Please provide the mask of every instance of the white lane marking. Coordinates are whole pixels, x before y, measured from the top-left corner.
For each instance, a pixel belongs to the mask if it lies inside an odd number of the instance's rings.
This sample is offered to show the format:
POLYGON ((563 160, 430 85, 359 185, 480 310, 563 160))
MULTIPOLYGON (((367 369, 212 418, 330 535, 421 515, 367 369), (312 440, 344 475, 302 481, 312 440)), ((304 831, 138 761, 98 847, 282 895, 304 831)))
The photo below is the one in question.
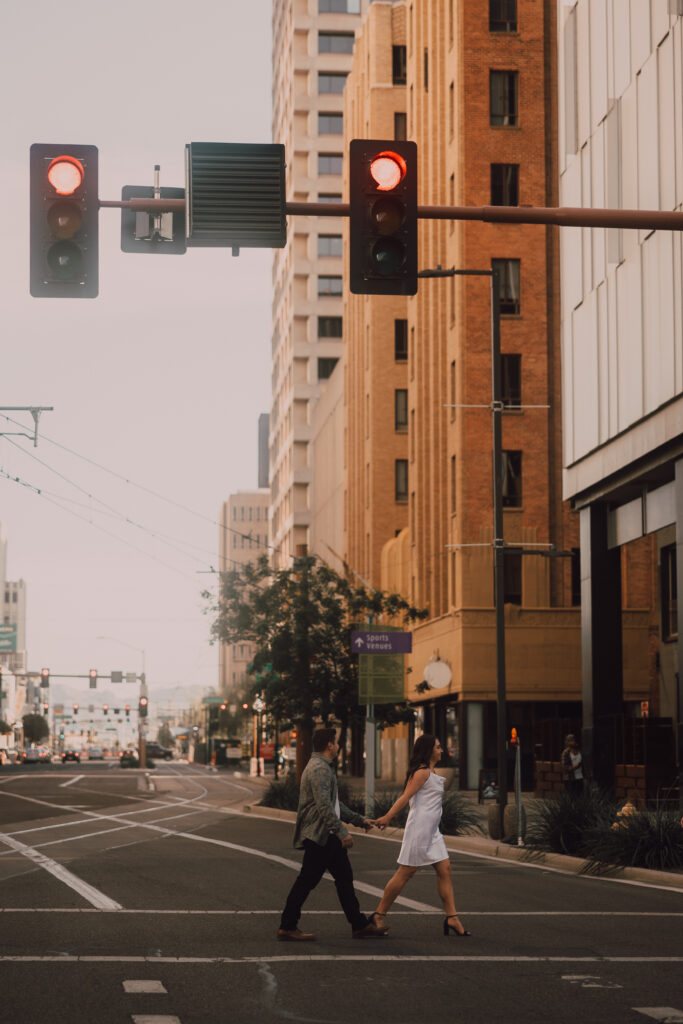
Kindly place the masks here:
MULTIPOLYGON (((676 918, 683 917, 683 913, 675 912, 642 912, 630 911, 626 912, 588 911, 577 912, 555 911, 475 911, 464 908, 459 911, 465 917, 595 917, 676 918)), ((264 916, 280 916, 281 908, 269 909, 230 909, 220 910, 204 909, 200 910, 186 909, 131 909, 123 908, 118 913, 132 915, 165 915, 264 916)), ((103 912, 95 908, 72 908, 0 907, 0 914, 27 913, 36 913, 93 914, 103 912)), ((432 915, 443 916, 442 909, 431 908, 425 911, 403 910, 391 910, 390 917, 404 916, 411 917, 432 915)), ((316 910, 306 908, 306 915, 331 916, 343 916, 343 910, 316 910)))
POLYGON ((440 955, 415 954, 411 955, 373 954, 313 954, 230 957, 135 956, 64 955, 13 955, 0 956, 0 963, 133 963, 199 965, 223 964, 286 963, 299 964, 303 962, 398 962, 491 964, 496 963, 508 964, 599 963, 656 964, 683 963, 683 957, 653 957, 597 956, 572 957, 568 956, 440 955))
POLYGON ((572 984, 579 984, 583 988, 604 988, 619 989, 623 986, 613 982, 602 982, 600 976, 586 975, 562 975, 562 980, 568 981, 572 984))
POLYGON ((65 788, 73 784, 78 781, 84 777, 83 775, 77 775, 64 782, 60 784, 60 788, 65 788))
POLYGON ((648 1016, 665 1024, 683 1024, 683 1011, 674 1008, 666 1007, 632 1007, 634 1011, 648 1016))
POLYGON ((167 994, 167 991, 161 981, 155 980, 133 979, 133 980, 123 980, 123 988, 126 993, 134 993, 167 994))
POLYGON ((0 832, 0 842, 5 843, 43 869, 76 891, 95 907, 101 909, 117 910, 121 909, 121 905, 81 879, 60 864, 34 849, 0 832))
POLYGON ((171 1015, 151 1015, 147 1014, 139 1015, 133 1014, 131 1018, 134 1024, 182 1024, 181 1020, 177 1016, 171 1015))
MULTIPOLYGON (((132 822, 124 814, 114 815, 99 814, 85 810, 80 813, 90 820, 107 820, 132 825, 139 828, 157 832, 163 835, 214 845, 261 858, 299 872, 301 868, 300 862, 281 857, 267 852, 222 840, 164 828, 149 822, 132 822)), ((410 909, 424 911, 434 911, 434 906, 399 896, 395 902, 410 909)), ((383 889, 354 880, 354 887, 360 892, 382 898, 383 889)), ((62 806, 18 794, 7 793, 6 795, 62 810, 68 809, 62 806)), ((327 874, 323 877, 331 882, 332 880, 327 874)), ((176 809, 180 804, 173 804, 176 809)))

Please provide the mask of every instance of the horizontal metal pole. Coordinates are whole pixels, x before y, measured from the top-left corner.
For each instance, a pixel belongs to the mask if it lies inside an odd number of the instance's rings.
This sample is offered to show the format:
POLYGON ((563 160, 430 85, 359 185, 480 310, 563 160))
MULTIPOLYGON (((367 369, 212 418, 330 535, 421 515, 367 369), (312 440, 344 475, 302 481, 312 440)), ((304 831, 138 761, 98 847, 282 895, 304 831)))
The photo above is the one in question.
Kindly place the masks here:
MULTIPOLYGON (((525 206, 514 207, 496 206, 469 207, 449 206, 418 206, 417 211, 418 219, 473 220, 491 223, 537 224, 563 226, 617 228, 649 230, 683 230, 683 212, 677 211, 604 209, 572 207, 549 208, 525 206)), ((142 211, 183 211, 186 206, 186 199, 172 199, 134 198, 127 200, 99 200, 99 207, 125 208, 142 211)), ((349 217, 350 207, 349 203, 320 203, 290 202, 285 204, 285 212, 290 215, 329 217, 349 217)), ((431 272, 420 276, 451 276, 452 272, 431 272)))
POLYGON ((99 200, 99 207, 120 208, 125 208, 137 211, 184 211, 186 206, 186 200, 182 198, 173 199, 169 198, 134 198, 127 200, 99 200))
POLYGON ((471 207, 418 206, 418 217, 422 219, 474 220, 495 223, 538 224, 565 226, 606 227, 645 229, 683 230, 683 212, 673 211, 604 209, 567 207, 549 208, 520 206, 516 207, 493 206, 471 207))

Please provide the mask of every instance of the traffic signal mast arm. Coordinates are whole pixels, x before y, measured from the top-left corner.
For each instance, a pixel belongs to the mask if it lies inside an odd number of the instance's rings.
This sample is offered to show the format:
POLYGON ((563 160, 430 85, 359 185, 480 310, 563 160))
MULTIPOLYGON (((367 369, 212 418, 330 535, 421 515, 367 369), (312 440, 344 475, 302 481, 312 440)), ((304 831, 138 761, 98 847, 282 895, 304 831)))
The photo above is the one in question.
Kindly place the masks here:
MULTIPOLYGON (((480 207, 458 206, 417 206, 417 219, 472 220, 495 223, 507 223, 606 228, 683 230, 683 212, 677 211, 611 209, 576 207, 484 206, 480 207)), ((128 200, 99 200, 100 207, 128 208, 138 211, 180 211, 185 209, 186 199, 170 199, 136 198, 128 200)), ((350 203, 322 203, 288 202, 285 207, 286 214, 293 216, 349 217, 350 203)))

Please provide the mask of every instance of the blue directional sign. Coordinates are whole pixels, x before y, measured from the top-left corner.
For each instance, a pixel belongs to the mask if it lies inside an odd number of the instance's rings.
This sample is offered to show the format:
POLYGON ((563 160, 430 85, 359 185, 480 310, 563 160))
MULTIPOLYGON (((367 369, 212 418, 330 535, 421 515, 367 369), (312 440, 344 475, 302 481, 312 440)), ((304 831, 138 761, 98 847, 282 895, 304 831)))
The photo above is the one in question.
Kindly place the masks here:
POLYGON ((353 631, 351 638, 352 652, 359 654, 399 654, 412 652, 412 633, 408 632, 385 630, 369 630, 365 631, 353 631))

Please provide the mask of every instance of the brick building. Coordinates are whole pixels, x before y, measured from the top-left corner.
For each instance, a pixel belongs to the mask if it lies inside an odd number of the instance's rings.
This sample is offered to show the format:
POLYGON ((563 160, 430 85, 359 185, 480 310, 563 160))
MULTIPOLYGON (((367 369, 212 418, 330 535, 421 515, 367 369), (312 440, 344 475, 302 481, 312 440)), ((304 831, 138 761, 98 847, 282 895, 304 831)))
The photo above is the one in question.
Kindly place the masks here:
MULTIPOLYGON (((406 694, 418 709, 418 728, 437 733, 459 767, 461 787, 476 787, 480 769, 495 767, 496 681, 493 564, 490 278, 483 275, 422 280, 415 299, 347 297, 345 550, 351 567, 385 589, 397 589, 431 613, 415 630, 406 694), (407 391, 399 432, 396 393, 407 391)), ((456 4, 449 0, 413 0, 407 3, 373 3, 364 23, 345 97, 347 136, 396 138, 394 116, 405 111, 406 136, 419 144, 419 204, 557 206, 556 31, 554 4, 520 0, 516 3, 456 4), (395 83, 392 71, 403 56, 406 85, 395 83)), ((509 722, 517 727, 528 752, 546 722, 566 723, 581 716, 580 598, 577 518, 562 500, 561 388, 558 244, 555 229, 469 222, 421 221, 419 266, 489 271, 496 260, 501 276, 504 482, 504 536, 506 543, 542 552, 551 544, 576 556, 552 559, 511 550, 506 554, 505 605, 509 722)), ((647 640, 651 594, 646 568, 635 559, 631 572, 634 615, 624 638, 624 696, 636 702, 649 688, 647 640)))

